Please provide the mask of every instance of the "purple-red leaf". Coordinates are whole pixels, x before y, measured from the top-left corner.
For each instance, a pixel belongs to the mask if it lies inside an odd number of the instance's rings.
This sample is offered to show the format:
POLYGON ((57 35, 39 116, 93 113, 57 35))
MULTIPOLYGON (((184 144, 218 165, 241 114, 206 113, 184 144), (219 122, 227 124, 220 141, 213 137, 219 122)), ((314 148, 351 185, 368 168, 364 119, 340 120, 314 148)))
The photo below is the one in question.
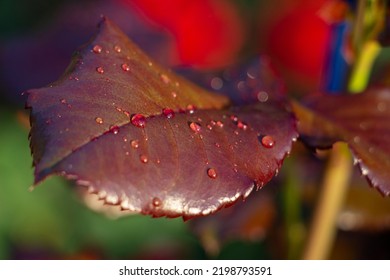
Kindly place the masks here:
POLYGON ((279 104, 268 102, 244 107, 225 109, 229 102, 227 98, 207 92, 157 65, 144 54, 108 19, 101 22, 99 34, 82 50, 75 57, 71 65, 61 79, 48 87, 29 91, 27 107, 31 109, 31 141, 35 170, 35 184, 52 174, 59 174, 74 180, 80 185, 87 185, 90 191, 96 193, 109 204, 120 204, 122 208, 155 216, 182 216, 187 218, 209 214, 236 201, 240 197, 247 197, 255 186, 260 187, 271 179, 278 170, 284 158, 291 148, 292 141, 297 137, 294 117, 279 104))
POLYGON ((355 163, 359 165, 362 174, 367 177, 368 181, 383 194, 387 196, 390 195, 390 93, 389 88, 378 88, 369 90, 364 93, 356 95, 332 96, 328 95, 313 97, 303 106, 297 103, 292 104, 298 119, 298 129, 302 138, 310 145, 316 147, 323 147, 330 146, 337 141, 343 141, 347 142, 355 159, 355 163))

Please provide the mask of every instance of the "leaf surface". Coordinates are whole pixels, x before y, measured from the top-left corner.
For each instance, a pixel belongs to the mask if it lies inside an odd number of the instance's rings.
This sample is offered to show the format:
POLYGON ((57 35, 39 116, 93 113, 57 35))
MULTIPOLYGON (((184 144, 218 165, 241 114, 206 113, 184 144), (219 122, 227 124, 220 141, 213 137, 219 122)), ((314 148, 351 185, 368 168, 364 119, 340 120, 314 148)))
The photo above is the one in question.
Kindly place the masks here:
POLYGON ((90 191, 96 193, 109 204, 119 204, 125 209, 155 216, 182 216, 186 218, 209 214, 236 201, 241 196, 247 197, 255 186, 261 187, 277 173, 285 156, 289 153, 293 141, 297 136, 294 117, 281 104, 274 102, 260 103, 243 107, 227 108, 229 101, 226 97, 210 93, 162 68, 144 54, 109 19, 104 19, 100 25, 100 33, 76 55, 68 69, 60 80, 44 88, 28 91, 27 107, 31 109, 31 144, 35 169, 35 184, 49 175, 58 174, 74 180, 80 185, 88 186, 90 191))
POLYGON ((311 146, 318 147, 330 147, 335 141, 343 141, 347 142, 354 157, 355 164, 359 165, 360 171, 368 180, 372 186, 376 188, 387 197, 390 193, 390 128, 389 124, 390 120, 390 90, 387 88, 372 88, 361 94, 338 96, 323 95, 309 98, 303 107, 295 101, 293 107, 298 119, 298 129, 302 138, 311 146))

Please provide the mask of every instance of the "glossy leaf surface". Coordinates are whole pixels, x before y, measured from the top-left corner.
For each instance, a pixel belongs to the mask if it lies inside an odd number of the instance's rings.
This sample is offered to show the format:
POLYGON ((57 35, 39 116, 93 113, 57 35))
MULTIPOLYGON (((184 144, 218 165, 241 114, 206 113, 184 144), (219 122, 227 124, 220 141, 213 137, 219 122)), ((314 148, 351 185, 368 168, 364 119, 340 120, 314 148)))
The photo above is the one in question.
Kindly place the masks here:
POLYGON ((226 109, 229 101, 225 97, 209 93, 157 65, 144 54, 108 19, 101 22, 99 34, 82 50, 76 55, 67 71, 60 80, 45 88, 28 91, 28 106, 31 110, 31 143, 35 168, 35 184, 49 175, 58 174, 74 180, 80 185, 88 186, 90 191, 96 193, 109 204, 119 204, 125 209, 155 216, 183 216, 187 218, 211 213, 236 201, 239 197, 248 195, 255 186, 261 187, 275 175, 296 137, 295 120, 280 104, 269 102, 243 107, 226 109))
POLYGON ((303 139, 312 146, 317 147, 330 147, 335 141, 344 141, 348 143, 355 159, 355 164, 359 165, 362 174, 367 177, 368 181, 383 194, 387 196, 390 194, 390 149, 390 128, 389 124, 390 120, 390 90, 386 88, 375 88, 361 94, 340 96, 324 96, 312 97, 305 107, 304 107, 295 102, 293 107, 299 121, 298 129, 303 139))

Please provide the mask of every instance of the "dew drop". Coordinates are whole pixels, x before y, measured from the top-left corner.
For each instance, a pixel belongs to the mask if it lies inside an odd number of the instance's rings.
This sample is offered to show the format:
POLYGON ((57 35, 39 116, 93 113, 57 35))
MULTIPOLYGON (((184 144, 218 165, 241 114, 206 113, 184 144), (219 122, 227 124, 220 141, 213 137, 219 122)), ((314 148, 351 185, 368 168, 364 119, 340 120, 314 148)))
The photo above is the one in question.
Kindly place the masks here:
POLYGON ((99 74, 103 74, 104 72, 104 71, 103 67, 97 67, 96 70, 99 74))
POLYGON ((130 66, 128 64, 124 63, 121 65, 122 70, 126 71, 126 72, 130 71, 130 66))
POLYGON ((132 140, 130 143, 131 147, 135 149, 137 149, 139 146, 139 141, 137 140, 132 140))
POLYGON ((122 52, 121 51, 121 47, 119 45, 115 45, 114 48, 114 50, 118 53, 122 52))
POLYGON ((176 98, 177 97, 177 93, 175 92, 173 92, 171 93, 173 98, 176 98))
POLYGON ((167 75, 163 74, 161 74, 160 77, 162 81, 166 84, 168 84, 170 81, 169 77, 167 75))
POLYGON ((162 202, 160 198, 156 197, 155 196, 152 200, 152 203, 154 207, 158 207, 161 206, 162 202))
POLYGON ((103 119, 100 117, 96 117, 95 120, 95 122, 99 124, 103 124, 103 119))
POLYGON ((217 121, 216 124, 218 127, 223 128, 224 125, 223 122, 219 121, 217 121))
POLYGON ((102 52, 102 47, 99 45, 95 45, 92 50, 93 50, 94 53, 99 54, 102 52))
POLYGON ((210 168, 207 170, 207 174, 210 178, 215 179, 217 177, 217 173, 215 169, 214 168, 210 168))
POLYGON ((144 163, 148 163, 148 157, 145 155, 140 155, 140 157, 139 157, 141 162, 144 163))
POLYGON ((209 124, 208 123, 207 127, 210 131, 211 130, 214 128, 209 124))
POLYGON ((215 146, 218 148, 220 148, 221 145, 219 143, 215 143, 215 146))
POLYGON ((59 101, 63 104, 67 104, 67 103, 66 99, 62 99, 59 101))
POLYGON ((168 108, 164 108, 162 111, 163 115, 167 118, 170 119, 174 117, 175 115, 174 111, 172 109, 168 108))
POLYGON ((274 146, 275 142, 273 138, 271 137, 273 136, 266 135, 261 138, 261 143, 264 147, 268 148, 272 148, 274 146))
POLYGON ((146 126, 146 120, 145 116, 144 116, 141 114, 134 114, 131 118, 131 122, 134 126, 138 127, 143 128, 146 126))
POLYGON ((240 130, 241 129, 246 130, 248 127, 246 123, 241 121, 238 121, 237 126, 240 130))
POLYGON ((119 133, 119 129, 120 130, 118 126, 114 125, 112 126, 110 126, 109 131, 114 134, 115 134, 115 135, 119 133))
POLYGON ((193 132, 194 131, 195 133, 199 133, 201 131, 201 127, 200 124, 193 122, 192 121, 189 125, 189 126, 193 132))
POLYGON ((238 122, 238 117, 235 115, 231 115, 230 118, 233 122, 235 124, 239 123, 238 122))
POLYGON ((186 108, 189 113, 192 114, 195 112, 196 108, 194 105, 190 104, 186 106, 186 108))

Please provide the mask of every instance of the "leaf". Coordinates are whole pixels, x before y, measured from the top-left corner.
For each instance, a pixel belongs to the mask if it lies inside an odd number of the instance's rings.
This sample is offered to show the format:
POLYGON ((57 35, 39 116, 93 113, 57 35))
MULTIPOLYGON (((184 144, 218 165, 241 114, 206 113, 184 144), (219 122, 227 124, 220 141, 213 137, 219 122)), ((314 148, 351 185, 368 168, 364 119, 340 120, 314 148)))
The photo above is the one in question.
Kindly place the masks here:
POLYGON ((27 107, 31 109, 31 145, 35 170, 35 184, 50 175, 57 174, 76 180, 76 184, 88 186, 90 192, 96 193, 109 204, 120 204, 122 208, 155 216, 182 216, 186 218, 209 214, 236 201, 241 196, 247 197, 255 185, 260 187, 270 180, 278 170, 284 158, 291 148, 292 141, 297 137, 294 118, 282 105, 275 103, 261 103, 244 107, 225 109, 229 102, 227 98, 207 92, 157 65, 144 54, 107 18, 100 23, 100 32, 87 46, 76 55, 67 71, 60 80, 47 87, 28 91, 27 107))
POLYGON ((364 93, 356 95, 333 96, 327 95, 312 97, 303 106, 296 102, 293 103, 293 109, 297 116, 298 120, 298 130, 301 136, 310 146, 319 147, 328 147, 337 141, 343 141, 347 142, 354 157, 355 164, 359 165, 361 173, 366 177, 372 186, 376 188, 384 195, 390 196, 390 136, 390 90, 387 88, 376 88, 368 90, 364 93))
POLYGON ((275 180, 270 183, 270 186, 262 190, 261 195, 253 196, 249 196, 244 203, 234 205, 225 210, 201 219, 195 219, 190 222, 190 227, 192 231, 199 239, 204 249, 209 255, 214 256, 218 255, 223 245, 234 240, 239 240, 253 242, 263 240, 268 234, 275 221, 277 212, 275 200, 275 190, 278 190, 277 185, 272 184, 275 180))
POLYGON ((182 75, 205 88, 226 95, 237 105, 251 104, 255 102, 265 102, 268 100, 283 100, 286 98, 285 86, 281 78, 276 72, 269 58, 265 56, 261 56, 257 58, 242 62, 220 70, 208 71, 199 71, 189 68, 181 68, 175 69, 182 75))

